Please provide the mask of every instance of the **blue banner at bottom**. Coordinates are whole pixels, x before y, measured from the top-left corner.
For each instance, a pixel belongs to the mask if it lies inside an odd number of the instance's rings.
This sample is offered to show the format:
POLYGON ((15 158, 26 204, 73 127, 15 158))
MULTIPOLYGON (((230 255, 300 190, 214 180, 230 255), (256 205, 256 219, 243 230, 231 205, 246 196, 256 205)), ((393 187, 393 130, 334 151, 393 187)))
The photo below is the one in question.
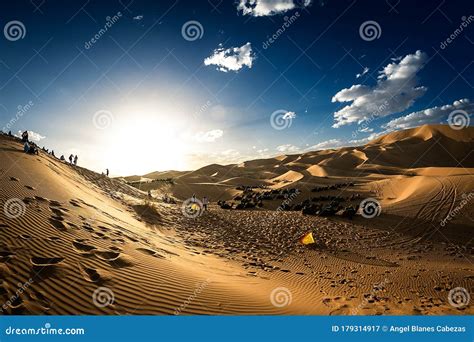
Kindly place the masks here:
POLYGON ((410 341, 473 341, 473 316, 301 316, 157 316, 2 316, 0 320, 0 341, 112 341, 116 342, 123 341, 131 342, 144 341, 202 341, 209 342, 242 341, 247 342, 256 341, 261 342, 296 341, 410 341))

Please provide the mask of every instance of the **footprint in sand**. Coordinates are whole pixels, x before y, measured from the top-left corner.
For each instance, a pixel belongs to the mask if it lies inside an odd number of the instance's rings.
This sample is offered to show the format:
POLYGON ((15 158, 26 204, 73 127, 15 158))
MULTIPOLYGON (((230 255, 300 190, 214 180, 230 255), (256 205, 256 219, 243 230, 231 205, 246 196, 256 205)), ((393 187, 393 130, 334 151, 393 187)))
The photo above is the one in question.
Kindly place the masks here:
POLYGON ((15 253, 6 250, 2 250, 1 252, 0 250, 0 262, 7 262, 12 258, 14 257, 15 253))
POLYGON ((61 238, 54 236, 49 236, 51 237, 47 237, 46 240, 53 242, 57 242, 61 241, 61 238))
POLYGON ((110 251, 103 251, 98 250, 94 251, 94 253, 97 257, 103 260, 109 261, 113 261, 117 260, 120 256, 120 252, 110 251))
POLYGON ((82 225, 82 228, 87 231, 89 232, 93 232, 95 231, 89 223, 86 223, 82 225))
POLYGON ((61 217, 62 218, 56 217, 51 217, 50 219, 50 223, 51 223, 53 227, 61 231, 67 231, 67 227, 64 221, 62 220, 65 220, 61 217))
POLYGON ((25 185, 25 189, 26 188, 30 190, 34 191, 37 189, 33 187, 28 185, 25 185))
POLYGON ((82 207, 78 201, 74 199, 71 199, 69 202, 70 204, 76 207, 82 208, 82 207))
POLYGON ((12 176, 11 178, 10 176, 10 181, 14 181, 18 182, 21 181, 17 178, 12 176))
POLYGON ((21 234, 17 236, 19 237, 17 238, 24 240, 28 240, 32 239, 32 236, 31 236, 27 234, 21 234))
POLYGON ((30 262, 33 266, 46 267, 53 266, 57 265, 63 261, 65 259, 62 257, 32 257, 30 258, 30 262))
POLYGON ((105 240, 109 239, 109 237, 103 233, 101 232, 96 232, 91 235, 94 237, 100 239, 105 240))
POLYGON ((89 252, 97 249, 96 248, 96 247, 85 243, 82 241, 74 240, 72 243, 75 249, 79 252, 89 252))
POLYGON ((86 266, 79 263, 79 268, 85 280, 90 282, 97 283, 101 282, 104 280, 100 273, 99 273, 97 269, 89 267, 86 266))
POLYGON ((65 208, 51 207, 50 208, 50 209, 56 216, 61 217, 69 215, 67 213, 69 210, 65 208))
POLYGON ((164 258, 166 257, 160 254, 156 251, 150 249, 144 248, 137 248, 136 250, 144 254, 159 258, 164 258))
POLYGON ((34 199, 38 200, 36 201, 45 202, 49 202, 49 200, 47 198, 39 196, 34 196, 34 199))
POLYGON ((52 200, 48 201, 50 202, 50 206, 55 207, 60 207, 64 210, 67 210, 63 208, 62 207, 62 203, 58 201, 52 200))
POLYGON ((32 300, 30 304, 32 304, 36 306, 39 306, 41 312, 47 311, 51 308, 51 304, 47 297, 45 296, 40 292, 29 289, 28 291, 31 299, 32 300))

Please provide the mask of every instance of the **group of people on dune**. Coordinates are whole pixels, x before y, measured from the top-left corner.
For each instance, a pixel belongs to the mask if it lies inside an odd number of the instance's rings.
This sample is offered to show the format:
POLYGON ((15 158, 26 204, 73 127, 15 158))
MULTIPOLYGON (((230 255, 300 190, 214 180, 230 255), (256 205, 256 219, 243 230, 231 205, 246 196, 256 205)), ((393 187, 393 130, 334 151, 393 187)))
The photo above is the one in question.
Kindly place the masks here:
MULTIPOLYGON (((30 154, 35 154, 39 155, 39 149, 36 143, 33 142, 29 140, 28 130, 26 130, 22 133, 21 138, 21 140, 24 144, 24 152, 30 154)), ((69 163, 76 166, 78 161, 78 156, 76 155, 71 154, 68 159, 69 159, 69 163)), ((55 156, 54 151, 53 149, 50 153, 49 150, 44 147, 41 149, 45 152, 51 154, 54 158, 55 156)), ((62 161, 66 161, 64 155, 61 155, 60 160, 62 161)), ((11 130, 8 135, 11 136, 11 130)))
MULTIPOLYGON (((39 155, 39 148, 37 144, 29 139, 29 134, 27 130, 22 132, 20 140, 23 144, 23 151, 28 154, 32 154, 39 155)), ((78 160, 78 156, 72 154, 68 157, 70 165, 77 165, 78 160)), ((54 157, 56 157, 53 149, 50 153, 50 151, 44 147, 42 147, 42 151, 49 154, 54 157)), ((3 134, 8 136, 12 138, 18 139, 18 137, 14 135, 9 131, 8 133, 0 132, 3 134)), ((66 160, 64 156, 65 155, 61 155, 60 160, 65 162, 66 160)))

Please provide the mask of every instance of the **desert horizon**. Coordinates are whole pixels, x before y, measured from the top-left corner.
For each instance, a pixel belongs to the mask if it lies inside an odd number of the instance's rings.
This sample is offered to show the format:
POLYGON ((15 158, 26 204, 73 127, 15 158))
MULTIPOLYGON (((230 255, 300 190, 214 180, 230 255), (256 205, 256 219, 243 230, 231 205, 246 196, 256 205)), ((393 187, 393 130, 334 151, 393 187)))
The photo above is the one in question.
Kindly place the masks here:
POLYGON ((391 315, 465 315, 473 312, 471 307, 453 302, 452 290, 472 287, 473 230, 473 159, 468 157, 474 149, 474 126, 456 130, 447 125, 424 125, 419 127, 388 133, 363 145, 285 155, 228 165, 212 164, 193 171, 153 172, 143 176, 112 177, 91 171, 40 149, 37 154, 24 153, 22 139, 4 133, 0 138, 2 200, 5 204, 1 217, 1 250, 3 314, 106 314, 110 315, 147 314, 190 314, 391 315), (20 284, 21 294, 13 290, 20 284), (34 170, 34 180, 28 170, 34 170))

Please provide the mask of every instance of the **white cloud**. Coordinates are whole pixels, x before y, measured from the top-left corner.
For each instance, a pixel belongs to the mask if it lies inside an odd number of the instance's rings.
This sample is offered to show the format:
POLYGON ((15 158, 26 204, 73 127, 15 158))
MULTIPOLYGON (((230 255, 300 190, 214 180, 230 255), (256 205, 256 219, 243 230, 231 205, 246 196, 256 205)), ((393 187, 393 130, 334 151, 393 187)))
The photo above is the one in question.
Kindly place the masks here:
POLYGON ((138 21, 142 20, 144 16, 142 15, 136 15, 138 16, 134 16, 133 19, 134 20, 138 21))
POLYGON ((294 145, 290 144, 283 144, 285 145, 280 145, 276 147, 276 150, 280 152, 286 153, 290 153, 297 152, 301 149, 300 148, 294 145))
POLYGON ((462 110, 471 115, 474 111, 474 104, 470 103, 469 99, 466 98, 455 101, 453 104, 445 105, 439 107, 437 106, 419 111, 408 114, 392 120, 382 126, 384 128, 389 131, 395 130, 406 129, 426 124, 442 123, 442 122, 446 123, 449 113, 455 110, 462 110))
POLYGON ((252 52, 251 43, 249 42, 242 46, 233 48, 225 49, 221 46, 213 51, 212 55, 204 60, 204 63, 206 66, 211 65, 216 65, 218 70, 225 72, 232 71, 237 71, 246 66, 251 69, 255 56, 252 52))
POLYGON ((392 59, 393 62, 384 67, 379 73, 377 84, 372 87, 359 84, 341 90, 333 96, 332 102, 352 102, 351 104, 334 113, 335 123, 333 127, 338 127, 355 122, 361 122, 368 119, 372 116, 384 116, 395 113, 401 112, 412 106, 415 100, 425 94, 427 89, 422 86, 417 86, 417 79, 416 75, 423 66, 426 60, 426 54, 420 51, 416 51, 416 53, 407 55, 400 59, 392 59))
MULTIPOLYGON (((31 141, 38 142, 46 138, 46 137, 36 132, 32 131, 28 131, 28 139, 31 141)), ((18 131, 18 137, 21 137, 22 131, 18 131)))
POLYGON ((370 69, 368 67, 364 67, 363 71, 360 73, 356 74, 356 78, 359 78, 366 74, 367 74, 370 69))
POLYGON ((296 8, 301 8, 309 6, 311 4, 311 0, 305 0, 301 1, 295 0, 240 0, 238 4, 237 9, 242 12, 243 15, 250 15, 255 17, 270 16, 283 13, 296 8))
POLYGON ((355 140, 350 140, 347 144, 346 146, 360 146, 365 144, 387 133, 386 131, 382 132, 374 133, 371 134, 367 137, 355 140))
POLYGON ((318 150, 331 149, 340 147, 345 146, 347 146, 347 142, 343 141, 339 139, 331 139, 319 143, 308 148, 310 150, 318 150))
POLYGON ((206 132, 201 132, 197 133, 194 137, 196 141, 201 142, 214 142, 218 139, 222 137, 224 133, 223 130, 218 129, 214 129, 206 132))
POLYGON ((284 114, 282 118, 285 120, 289 120, 288 119, 292 120, 292 119, 296 118, 296 113, 294 112, 288 112, 284 114))
POLYGON ((373 128, 365 127, 362 128, 358 130, 359 132, 368 133, 373 132, 373 128))

